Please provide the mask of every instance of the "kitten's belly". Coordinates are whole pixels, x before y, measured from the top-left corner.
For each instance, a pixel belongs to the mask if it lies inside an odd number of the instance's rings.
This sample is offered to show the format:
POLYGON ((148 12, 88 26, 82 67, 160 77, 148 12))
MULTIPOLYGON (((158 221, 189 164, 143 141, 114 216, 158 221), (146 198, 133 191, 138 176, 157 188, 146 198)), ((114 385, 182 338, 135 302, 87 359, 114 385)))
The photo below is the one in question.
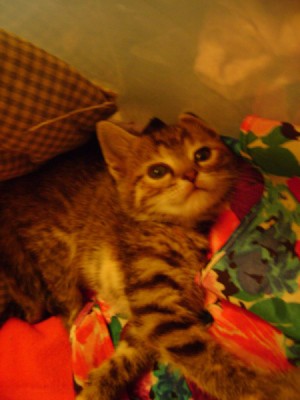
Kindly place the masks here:
POLYGON ((82 272, 87 288, 93 290, 99 298, 108 303, 112 309, 112 312, 116 314, 122 314, 129 315, 130 311, 128 301, 124 289, 124 281, 121 264, 114 256, 109 246, 105 246, 95 253, 88 260, 84 260, 82 264, 82 272))

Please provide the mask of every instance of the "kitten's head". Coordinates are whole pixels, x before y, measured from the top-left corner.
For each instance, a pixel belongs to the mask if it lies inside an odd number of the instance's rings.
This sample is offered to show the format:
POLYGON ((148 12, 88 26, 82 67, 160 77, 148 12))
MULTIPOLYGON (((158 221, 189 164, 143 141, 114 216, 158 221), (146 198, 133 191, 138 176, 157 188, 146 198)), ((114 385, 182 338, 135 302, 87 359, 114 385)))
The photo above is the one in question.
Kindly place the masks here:
POLYGON ((219 213, 233 186, 237 171, 237 161, 231 152, 224 144, 218 135, 204 124, 199 118, 191 114, 182 114, 177 124, 169 126, 157 119, 151 121, 142 134, 135 136, 118 126, 106 121, 98 123, 98 136, 102 151, 110 172, 116 183, 119 192, 122 205, 126 212, 135 218, 141 220, 148 219, 158 221, 174 222, 186 225, 192 225, 203 220, 208 220, 214 217, 219 213))

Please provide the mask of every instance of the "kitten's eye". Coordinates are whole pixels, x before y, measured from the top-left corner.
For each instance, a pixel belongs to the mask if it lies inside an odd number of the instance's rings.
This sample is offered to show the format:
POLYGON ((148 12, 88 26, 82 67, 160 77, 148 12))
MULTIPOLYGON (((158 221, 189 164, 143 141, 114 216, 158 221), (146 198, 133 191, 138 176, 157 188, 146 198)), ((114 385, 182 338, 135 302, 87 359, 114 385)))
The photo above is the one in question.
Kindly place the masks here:
POLYGON ((148 176, 153 179, 160 179, 162 178, 169 173, 172 173, 172 171, 170 167, 166 165, 162 164, 156 164, 151 166, 150 166, 148 170, 148 176))
POLYGON ((212 153, 210 148, 205 146, 203 147, 198 149, 194 154, 194 158, 195 162, 201 162, 206 161, 211 158, 211 153, 212 153))

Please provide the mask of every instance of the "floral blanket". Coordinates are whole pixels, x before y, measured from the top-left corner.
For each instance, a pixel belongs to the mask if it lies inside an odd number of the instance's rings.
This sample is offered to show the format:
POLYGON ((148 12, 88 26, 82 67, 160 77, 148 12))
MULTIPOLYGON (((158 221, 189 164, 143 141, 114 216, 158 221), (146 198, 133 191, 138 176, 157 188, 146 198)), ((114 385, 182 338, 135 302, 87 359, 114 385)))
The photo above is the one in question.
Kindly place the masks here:
MULTIPOLYGON (((212 337, 235 354, 256 367, 271 370, 284 370, 300 364, 300 164, 300 128, 287 123, 262 119, 257 117, 248 117, 243 121, 239 142, 229 138, 223 138, 233 150, 250 161, 249 166, 243 172, 234 197, 230 205, 213 228, 211 235, 212 256, 206 268, 195 280, 206 289, 206 305, 215 320, 210 329, 212 337)), ((126 322, 121 316, 111 315, 108 305, 99 299, 89 302, 78 318, 71 332, 74 379, 77 387, 81 386, 91 368, 100 365, 102 361, 111 355, 118 342, 123 327, 126 322)), ((170 372, 167 365, 158 365, 154 371, 150 371, 136 383, 135 388, 123 399, 148 400, 188 399, 201 400, 211 399, 200 389, 189 383, 177 372, 170 372)))

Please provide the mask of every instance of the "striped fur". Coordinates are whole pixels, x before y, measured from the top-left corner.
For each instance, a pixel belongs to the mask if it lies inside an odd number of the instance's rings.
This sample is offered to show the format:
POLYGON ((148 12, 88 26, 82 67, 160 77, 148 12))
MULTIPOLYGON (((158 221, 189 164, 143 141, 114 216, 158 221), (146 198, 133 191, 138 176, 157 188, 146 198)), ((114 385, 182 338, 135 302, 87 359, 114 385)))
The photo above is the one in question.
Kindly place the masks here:
POLYGON ((33 174, 4 183, 0 197, 0 237, 1 273, 8 289, 7 306, 2 315, 2 320, 15 312, 30 322, 36 322, 49 315, 61 315, 69 328, 82 304, 81 289, 91 289, 98 293, 118 311, 127 313, 130 318, 122 340, 113 357, 100 368, 92 372, 89 381, 78 399, 83 400, 117 400, 125 386, 136 378, 156 360, 162 360, 180 368, 187 377, 222 400, 241 399, 245 400, 260 399, 296 400, 289 393, 284 380, 289 379, 289 390, 293 388, 291 375, 281 377, 283 382, 276 381, 247 368, 213 342, 206 331, 211 317, 204 309, 203 291, 194 282, 195 274, 205 265, 207 249, 207 227, 226 205, 236 179, 238 161, 224 145, 218 136, 194 116, 184 114, 176 125, 167 126, 157 121, 149 125, 142 135, 135 136, 108 122, 101 122, 97 133, 107 168, 93 143, 82 149, 55 159, 33 174), (263 395, 267 386, 268 396, 263 395))

